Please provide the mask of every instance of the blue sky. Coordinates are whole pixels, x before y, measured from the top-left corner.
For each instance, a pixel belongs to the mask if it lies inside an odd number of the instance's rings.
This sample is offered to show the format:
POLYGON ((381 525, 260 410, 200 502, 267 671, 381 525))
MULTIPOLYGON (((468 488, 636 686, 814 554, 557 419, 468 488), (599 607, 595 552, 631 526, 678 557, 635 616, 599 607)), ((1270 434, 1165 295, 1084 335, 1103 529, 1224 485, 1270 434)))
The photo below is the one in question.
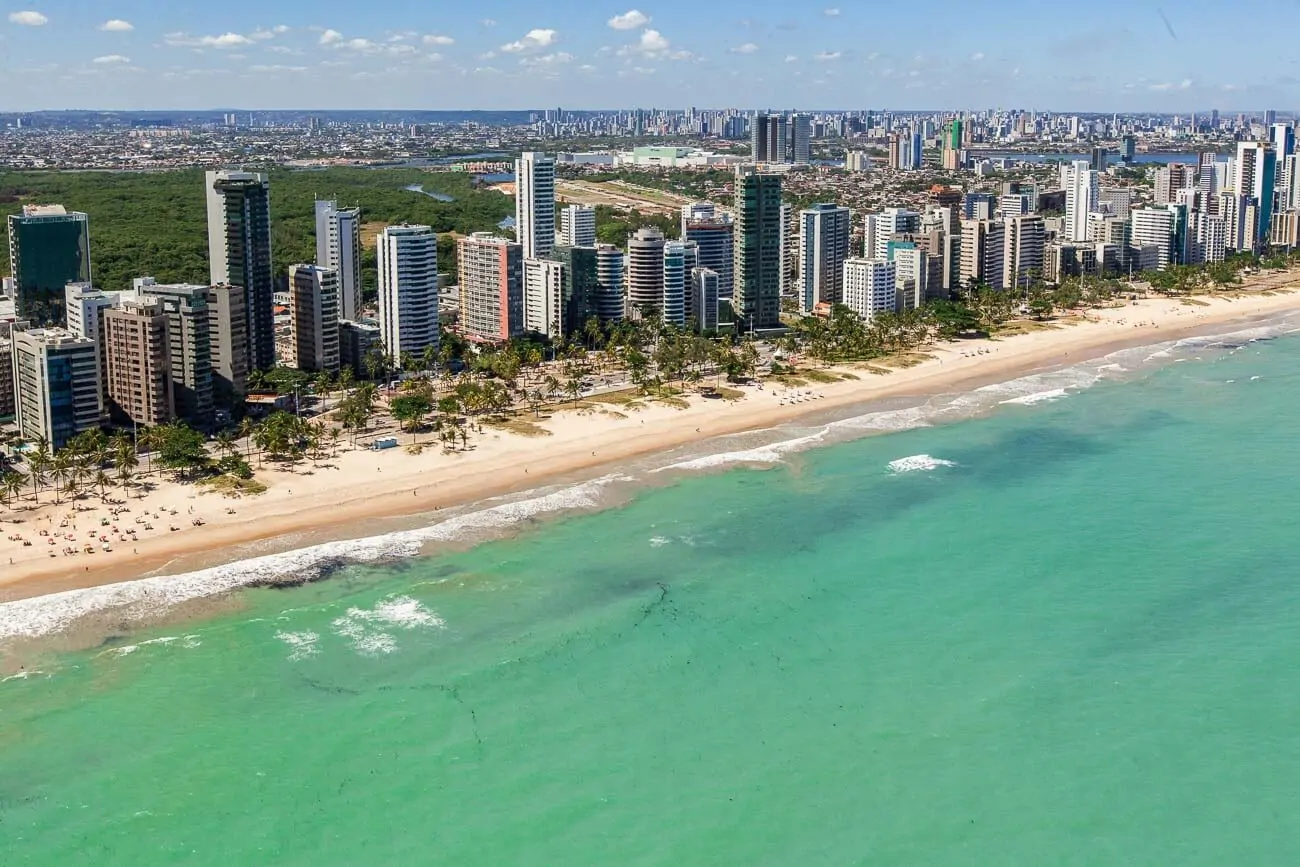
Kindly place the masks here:
POLYGON ((1273 41, 1268 26, 1300 21, 1300 5, 1290 0, 1261 5, 1255 0, 1105 0, 1061 5, 1045 0, 930 0, 924 4, 831 0, 806 4, 760 0, 649 0, 544 4, 511 0, 452 3, 445 0, 276 0, 0 0, 0 109, 339 108, 492 109, 646 107, 958 108, 1009 107, 1087 111, 1291 108, 1300 79, 1291 24, 1273 41), (1269 45, 1277 50, 1245 51, 1245 44, 1269 45), (1256 21, 1262 29, 1253 35, 1242 28, 1256 21))

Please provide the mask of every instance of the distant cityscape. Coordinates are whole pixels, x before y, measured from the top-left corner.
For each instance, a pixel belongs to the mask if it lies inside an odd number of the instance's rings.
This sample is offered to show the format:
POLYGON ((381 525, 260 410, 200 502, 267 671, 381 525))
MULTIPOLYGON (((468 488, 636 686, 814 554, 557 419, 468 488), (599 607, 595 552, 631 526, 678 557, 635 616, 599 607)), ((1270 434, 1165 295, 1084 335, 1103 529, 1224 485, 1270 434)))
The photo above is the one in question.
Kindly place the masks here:
POLYGON ((1083 278, 1123 279, 1300 247, 1300 177, 1293 119, 1268 111, 1251 114, 1087 115, 1023 111, 929 112, 570 111, 554 109, 528 113, 45 113, 0 116, 0 162, 10 169, 161 170, 203 167, 210 272, 207 284, 163 284, 141 273, 128 288, 97 285, 87 215, 53 202, 25 202, 7 220, 10 275, 0 301, 0 419, 13 418, 19 437, 60 448, 81 433, 107 425, 130 429, 179 421, 211 433, 249 410, 251 376, 280 366, 329 375, 401 368, 403 359, 436 358, 446 332, 482 348, 522 339, 553 342, 628 319, 729 339, 776 336, 798 319, 849 311, 865 322, 978 292, 1028 293, 1033 285, 1083 278), (516 199, 513 227, 455 237, 455 272, 439 271, 438 234, 430 225, 385 225, 374 236, 377 295, 365 297, 362 209, 332 199, 315 202, 316 261, 292 263, 279 278, 272 259, 274 189, 263 167, 359 166, 471 172, 516 199), (601 208, 673 219, 635 226, 622 245, 597 242, 601 208))

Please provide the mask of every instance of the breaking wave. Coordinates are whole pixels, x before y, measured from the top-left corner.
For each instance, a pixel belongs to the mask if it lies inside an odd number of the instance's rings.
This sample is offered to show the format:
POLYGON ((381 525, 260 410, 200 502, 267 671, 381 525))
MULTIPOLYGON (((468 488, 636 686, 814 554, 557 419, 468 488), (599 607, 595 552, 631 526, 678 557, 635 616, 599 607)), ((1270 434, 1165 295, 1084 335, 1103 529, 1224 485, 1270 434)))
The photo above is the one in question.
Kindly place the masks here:
POLYGON ((888 463, 888 469, 892 472, 897 474, 902 473, 931 471, 943 467, 953 467, 958 466, 955 462, 934 457, 927 454, 921 454, 898 459, 888 463))

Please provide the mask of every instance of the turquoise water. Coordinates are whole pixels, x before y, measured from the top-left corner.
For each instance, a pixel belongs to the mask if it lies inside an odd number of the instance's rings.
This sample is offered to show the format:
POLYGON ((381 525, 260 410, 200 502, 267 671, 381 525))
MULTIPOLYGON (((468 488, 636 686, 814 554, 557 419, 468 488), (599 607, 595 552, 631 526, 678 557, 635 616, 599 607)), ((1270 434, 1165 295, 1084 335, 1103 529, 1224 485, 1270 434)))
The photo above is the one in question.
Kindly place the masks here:
POLYGON ((1300 339, 1284 338, 1228 350, 1191 345, 1172 351, 1183 363, 1121 374, 1055 400, 1004 406, 990 416, 788 453, 776 467, 683 476, 616 509, 568 517, 461 553, 346 569, 331 580, 293 590, 244 590, 242 612, 121 637, 99 650, 43 660, 43 674, 0 684, 0 863, 7 865, 835 864, 904 865, 1295 864, 1300 756, 1300 603, 1296 432, 1300 427, 1300 339))

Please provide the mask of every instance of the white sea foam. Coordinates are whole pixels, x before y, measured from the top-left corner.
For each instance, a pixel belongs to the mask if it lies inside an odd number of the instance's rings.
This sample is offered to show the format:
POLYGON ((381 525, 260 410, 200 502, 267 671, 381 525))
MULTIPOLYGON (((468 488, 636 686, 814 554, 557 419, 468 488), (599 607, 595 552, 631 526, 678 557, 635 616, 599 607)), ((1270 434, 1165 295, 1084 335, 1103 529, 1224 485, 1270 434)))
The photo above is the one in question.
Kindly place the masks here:
POLYGON ((702 456, 655 469, 655 473, 673 470, 700 470, 733 464, 773 464, 783 462, 786 454, 805 449, 823 441, 829 429, 824 428, 812 434, 740 451, 724 452, 702 456))
POLYGON ((315 655, 319 652, 318 643, 320 637, 318 633, 308 631, 302 632, 288 632, 280 631, 276 633, 276 637, 291 648, 289 659, 293 661, 299 661, 315 655))
POLYGON ((1064 388, 1057 388, 1000 401, 1001 405, 1020 405, 1031 406, 1036 404, 1055 401, 1068 396, 1069 392, 1064 388))
POLYGON ((901 473, 931 471, 943 467, 953 467, 958 465, 954 462, 934 457, 927 454, 921 454, 898 459, 889 463, 888 468, 892 473, 901 473))
POLYGON ((360 539, 331 542, 286 552, 257 557, 180 575, 154 577, 71 591, 0 604, 0 641, 53 634, 86 616, 112 608, 119 619, 145 620, 186 601, 214 597, 242 587, 304 575, 311 576, 341 563, 370 562, 417 555, 424 544, 459 540, 500 531, 542 515, 598 507, 604 487, 628 477, 612 474, 603 478, 548 491, 524 500, 488 500, 493 504, 422 528, 360 539))
POLYGON ((0 683, 4 683, 17 680, 26 680, 33 677, 40 676, 47 676, 44 671, 37 670, 33 671, 21 671, 15 674, 0 678, 0 683))
POLYGON ((368 656, 388 654, 398 649, 397 641, 393 635, 385 630, 394 628, 409 631, 420 628, 442 628, 445 624, 441 618, 410 597, 396 596, 382 601, 369 610, 353 607, 332 622, 331 626, 336 634, 348 640, 358 653, 368 656))
POLYGON ((651 547, 661 547, 670 544, 671 540, 665 537, 659 536, 655 536, 649 540, 651 547))

